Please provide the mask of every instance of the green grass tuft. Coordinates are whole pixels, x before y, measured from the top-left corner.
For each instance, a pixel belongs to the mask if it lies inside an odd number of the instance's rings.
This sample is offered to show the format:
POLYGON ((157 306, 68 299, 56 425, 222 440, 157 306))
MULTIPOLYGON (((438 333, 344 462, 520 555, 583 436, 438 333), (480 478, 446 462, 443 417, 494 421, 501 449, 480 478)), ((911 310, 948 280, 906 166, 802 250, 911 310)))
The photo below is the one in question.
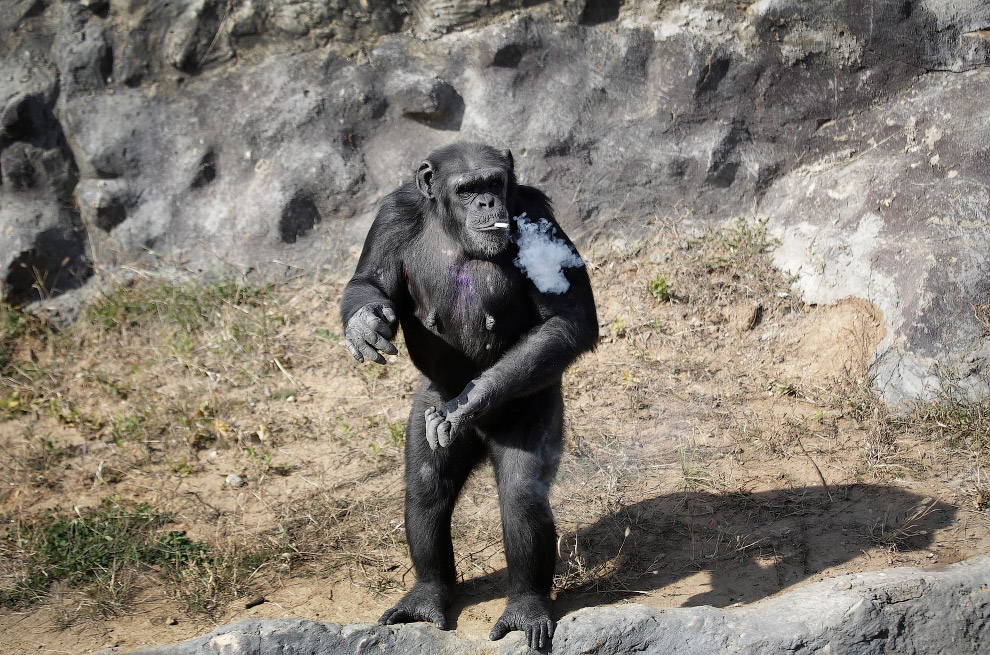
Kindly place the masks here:
POLYGON ((150 282, 142 281, 114 286, 106 291, 86 309, 86 319, 108 330, 118 330, 155 317, 164 322, 180 326, 187 331, 214 324, 218 308, 225 304, 237 306, 257 306, 267 299, 269 292, 268 285, 254 285, 228 279, 218 281, 208 282, 199 281, 177 282, 166 281, 150 282))
POLYGON ((98 508, 70 514, 55 511, 45 516, 27 520, 6 519, 0 537, 0 555, 9 562, 19 562, 19 571, 0 582, 0 606, 10 608, 25 604, 42 595, 53 583, 60 582, 90 590, 105 586, 111 578, 118 577, 123 569, 152 569, 163 575, 173 574, 189 566, 210 565, 215 553, 207 546, 188 538, 184 532, 162 529, 173 520, 169 515, 154 509, 146 503, 129 505, 112 498, 104 500, 98 508))

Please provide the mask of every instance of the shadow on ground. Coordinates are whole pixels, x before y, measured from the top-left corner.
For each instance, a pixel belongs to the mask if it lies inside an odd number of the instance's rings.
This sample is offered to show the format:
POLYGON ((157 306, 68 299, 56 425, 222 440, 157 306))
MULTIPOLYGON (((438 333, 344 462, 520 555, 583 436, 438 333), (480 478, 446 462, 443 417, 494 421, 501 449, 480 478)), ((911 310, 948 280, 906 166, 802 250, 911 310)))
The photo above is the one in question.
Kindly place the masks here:
MULTIPOLYGON (((645 592, 675 597, 681 594, 663 592, 687 577, 702 573, 711 578, 703 592, 674 599, 673 605, 726 607, 733 604, 755 602, 864 554, 878 556, 877 546, 904 552, 925 549, 932 541, 932 532, 955 521, 957 507, 889 486, 858 484, 833 488, 799 488, 744 494, 721 494, 693 491, 661 496, 626 506, 589 526, 562 535, 557 573, 563 581, 554 609, 561 616, 579 608, 613 603, 641 596, 645 592)), ((466 607, 504 596, 508 582, 505 569, 463 582, 451 613, 458 616, 466 607)))

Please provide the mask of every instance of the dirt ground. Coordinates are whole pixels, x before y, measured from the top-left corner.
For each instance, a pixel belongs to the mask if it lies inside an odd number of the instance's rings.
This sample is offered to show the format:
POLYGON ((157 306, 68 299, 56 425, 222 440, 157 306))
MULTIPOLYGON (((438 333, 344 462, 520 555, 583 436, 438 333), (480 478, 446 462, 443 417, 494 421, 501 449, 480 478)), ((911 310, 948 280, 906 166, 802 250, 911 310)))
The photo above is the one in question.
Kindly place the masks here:
MULTIPOLYGON (((742 605, 830 576, 896 566, 948 564, 990 551, 990 514, 987 510, 987 438, 952 430, 943 413, 890 414, 868 393, 867 362, 886 334, 876 308, 855 298, 827 307, 805 307, 768 263, 764 232, 751 224, 688 239, 669 223, 633 247, 601 242, 584 247, 599 305, 601 344, 566 373, 567 443, 552 497, 559 535, 555 609, 559 616, 587 606, 633 602, 665 607, 742 605)), ((13 588, 34 566, 28 547, 10 535, 39 516, 82 515, 102 502, 145 503, 171 516, 168 527, 219 552, 216 564, 165 577, 155 567, 120 567, 83 585, 58 582, 0 610, 0 652, 78 653, 180 641, 247 617, 299 617, 340 623, 373 622, 413 583, 402 527, 402 439, 417 375, 403 347, 385 368, 354 363, 340 340, 336 306, 342 285, 305 276, 250 297, 197 298, 190 319, 174 297, 152 298, 156 279, 139 272, 70 329, 57 335, 38 328, 10 340, 0 408, 0 509, 7 535, 0 565, 0 587, 13 588)), ((505 605, 506 578, 493 471, 488 465, 475 472, 460 500, 452 526, 461 591, 452 612, 458 635, 484 638, 505 605)))

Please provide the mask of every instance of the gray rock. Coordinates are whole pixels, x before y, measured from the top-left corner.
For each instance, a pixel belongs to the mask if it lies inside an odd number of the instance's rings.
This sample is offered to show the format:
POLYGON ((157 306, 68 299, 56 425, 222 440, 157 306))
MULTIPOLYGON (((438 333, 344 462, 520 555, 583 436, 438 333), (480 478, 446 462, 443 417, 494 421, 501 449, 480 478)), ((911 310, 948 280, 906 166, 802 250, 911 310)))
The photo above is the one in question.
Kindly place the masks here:
POLYGON ((67 3, 62 6, 58 29, 52 49, 53 58, 58 69, 64 93, 85 92, 92 92, 103 88, 112 72, 112 57, 105 35, 104 27, 98 19, 94 19, 78 5, 67 3))
POLYGON ((759 210, 772 218, 771 229, 781 242, 774 255, 777 265, 798 278, 796 285, 806 303, 827 304, 852 296, 868 299, 883 312, 888 334, 875 353, 872 371, 884 399, 893 404, 920 397, 930 397, 949 385, 962 395, 974 399, 988 396, 990 345, 970 304, 986 303, 990 238, 990 162, 990 105, 980 95, 990 82, 990 71, 974 71, 961 75, 927 76, 890 103, 821 128, 815 141, 863 144, 810 160, 771 184, 759 210))
MULTIPOLYGON (((941 653, 950 655, 982 652, 990 637, 990 558, 982 557, 967 562, 927 570, 907 568, 837 577, 744 607, 723 610, 710 607, 659 609, 636 604, 582 609, 559 620, 551 651, 560 655, 575 654, 616 655, 628 653, 676 653, 684 655, 722 653, 764 655, 797 653, 870 654, 895 653, 914 654, 941 653)), ((248 620, 215 629, 208 635, 180 644, 147 648, 136 652, 142 655, 177 655, 299 653, 458 654, 529 653, 518 631, 499 642, 463 639, 421 623, 385 627, 363 624, 345 626, 295 619, 248 620)))
MULTIPOLYGON (((82 216, 62 221, 94 228, 66 244, 74 252, 93 251, 101 261, 181 261, 193 271, 235 270, 269 276, 304 270, 345 276, 369 226, 375 201, 410 176, 424 153, 455 140, 478 140, 513 149, 519 178, 547 190, 568 233, 580 242, 601 234, 630 241, 663 216, 690 230, 757 214, 780 240, 777 262, 798 275, 797 291, 814 304, 860 295, 882 310, 889 335, 874 356, 872 376, 887 400, 895 404, 955 387, 971 397, 987 395, 987 341, 972 308, 990 304, 984 261, 987 221, 986 67, 990 64, 990 6, 973 0, 866 3, 856 0, 762 0, 754 3, 692 2, 525 2, 521 0, 328 3, 288 0, 229 3, 212 0, 182 0, 169 3, 122 2, 95 13, 75 3, 13 3, 0 19, 9 37, 0 40, 0 194, 7 209, 0 209, 0 233, 49 228, 32 218, 78 201, 82 216)), ((35 237, 25 233, 0 247, 0 276, 35 237)))

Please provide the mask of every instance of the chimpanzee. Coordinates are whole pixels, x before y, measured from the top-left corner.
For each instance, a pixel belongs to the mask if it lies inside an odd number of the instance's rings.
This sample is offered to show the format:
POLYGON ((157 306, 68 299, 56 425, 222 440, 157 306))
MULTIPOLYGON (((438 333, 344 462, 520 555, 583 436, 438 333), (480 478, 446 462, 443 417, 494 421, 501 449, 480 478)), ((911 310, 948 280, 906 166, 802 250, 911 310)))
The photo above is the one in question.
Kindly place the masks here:
POLYGON ((450 527, 455 501, 470 472, 486 457, 492 462, 497 482, 509 579, 508 606, 489 636, 496 641, 512 630, 524 630, 530 647, 549 646, 555 625, 550 612, 550 596, 555 560, 555 530, 547 493, 561 454, 563 414, 561 379, 566 367, 596 344, 598 333, 596 310, 586 266, 553 217, 549 198, 537 189, 517 184, 511 152, 479 144, 459 143, 434 151, 420 164, 414 182, 405 183, 381 200, 354 275, 346 287, 340 304, 347 346, 355 359, 386 363, 382 354, 397 354, 391 340, 400 324, 411 359, 424 377, 414 399, 405 442, 405 528, 416 577, 414 588, 380 618, 381 625, 426 620, 445 630, 456 577, 450 527))

